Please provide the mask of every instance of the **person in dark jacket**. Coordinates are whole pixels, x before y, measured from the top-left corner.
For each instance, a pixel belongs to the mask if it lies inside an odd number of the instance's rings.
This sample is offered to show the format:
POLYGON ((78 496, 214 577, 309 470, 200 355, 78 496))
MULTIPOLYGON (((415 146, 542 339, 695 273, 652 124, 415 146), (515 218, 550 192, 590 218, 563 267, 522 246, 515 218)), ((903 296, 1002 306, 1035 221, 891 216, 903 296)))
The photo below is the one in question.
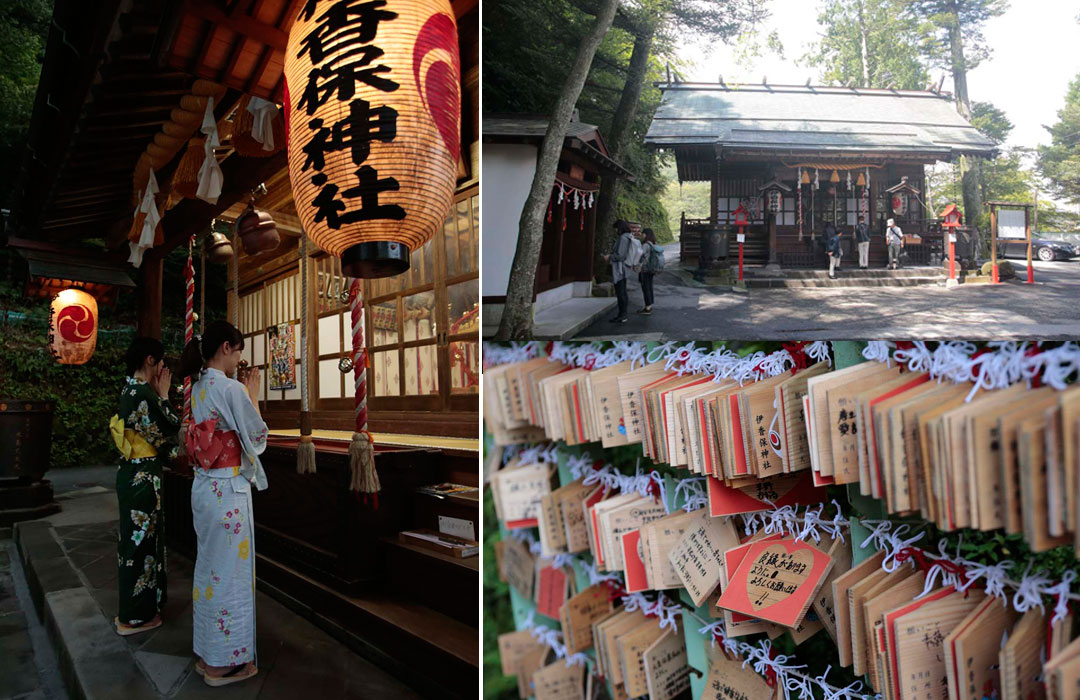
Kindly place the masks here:
POLYGON ((870 242, 870 229, 866 221, 865 215, 860 214, 858 218, 858 223, 854 230, 854 234, 858 249, 859 259, 859 269, 868 269, 868 262, 870 242))
POLYGON ((657 271, 653 264, 656 250, 662 255, 662 247, 658 244, 652 228, 644 228, 641 233, 644 239, 642 261, 640 266, 639 279, 644 299, 644 306, 636 312, 645 315, 651 314, 654 301, 654 278, 657 271))
POLYGON ((617 315, 609 321, 615 323, 625 323, 628 319, 628 308, 627 275, 632 270, 627 260, 631 252, 633 235, 629 223, 619 219, 615 224, 617 237, 611 253, 604 255, 604 260, 611 263, 612 269, 612 274, 618 307, 617 315))
POLYGON ((836 279, 835 270, 839 268, 842 252, 838 231, 833 223, 829 222, 825 224, 823 232, 823 239, 826 253, 829 257, 829 279, 836 279))

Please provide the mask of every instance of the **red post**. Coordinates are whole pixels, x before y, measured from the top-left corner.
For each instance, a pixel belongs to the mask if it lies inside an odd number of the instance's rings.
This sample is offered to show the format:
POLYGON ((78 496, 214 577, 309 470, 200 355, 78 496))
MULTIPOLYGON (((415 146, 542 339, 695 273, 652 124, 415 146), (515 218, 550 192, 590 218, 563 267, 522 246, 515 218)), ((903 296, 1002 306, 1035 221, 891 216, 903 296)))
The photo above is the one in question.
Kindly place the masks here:
POLYGON ((743 281, 743 266, 744 244, 744 239, 743 226, 739 226, 738 242, 739 250, 739 256, 738 279, 739 283, 743 281))
POLYGON ((954 280, 956 279, 955 260, 955 244, 954 233, 949 234, 949 278, 954 280))

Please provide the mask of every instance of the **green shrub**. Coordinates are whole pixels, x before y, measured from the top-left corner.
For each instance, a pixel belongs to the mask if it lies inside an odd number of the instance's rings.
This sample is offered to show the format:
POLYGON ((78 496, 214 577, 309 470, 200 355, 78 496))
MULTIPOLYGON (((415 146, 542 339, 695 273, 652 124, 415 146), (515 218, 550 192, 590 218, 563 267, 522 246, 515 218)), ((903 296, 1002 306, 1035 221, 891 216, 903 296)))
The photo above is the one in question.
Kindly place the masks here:
POLYGON ((134 331, 130 328, 99 332, 97 347, 90 361, 80 366, 59 364, 50 354, 44 324, 31 322, 0 325, 4 340, 0 347, 0 397, 7 399, 47 400, 55 403, 50 468, 116 463, 116 448, 109 437, 108 420, 115 413, 118 396, 125 376, 124 355, 134 331))

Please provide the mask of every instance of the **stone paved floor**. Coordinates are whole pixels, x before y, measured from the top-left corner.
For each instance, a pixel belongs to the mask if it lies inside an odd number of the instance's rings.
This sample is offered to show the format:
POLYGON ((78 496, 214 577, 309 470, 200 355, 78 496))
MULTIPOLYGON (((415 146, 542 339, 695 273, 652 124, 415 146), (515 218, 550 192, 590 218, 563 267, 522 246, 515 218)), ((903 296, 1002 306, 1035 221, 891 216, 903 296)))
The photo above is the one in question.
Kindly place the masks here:
POLYGON ((49 648, 44 629, 34 615, 28 592, 25 588, 14 544, 10 539, 0 539, 0 700, 67 700, 68 696, 60 681, 55 658, 49 648), (17 590, 17 581, 22 583, 21 590, 17 590))
MULTIPOLYGON (((123 638, 138 667, 161 698, 187 698, 299 700, 310 698, 420 698, 419 694, 268 595, 258 591, 256 599, 257 615, 258 677, 223 688, 210 688, 194 670, 191 596, 193 563, 178 554, 169 554, 169 598, 163 610, 164 626, 151 632, 123 638)), ((26 586, 13 540, 0 538, 0 700, 68 700, 54 659, 47 664, 52 642, 45 638, 27 594, 20 598, 12 593, 20 581, 26 586), (32 641, 36 625, 40 639, 32 641)), ((61 496, 65 511, 47 519, 105 620, 111 621, 117 611, 116 532, 116 493, 97 486, 61 496)), ((117 687, 115 698, 126 698, 124 687, 117 687)))
POLYGON ((674 275, 665 272, 657 278, 655 310, 650 317, 632 313, 643 304, 636 278, 629 282, 631 316, 629 323, 613 324, 601 319, 574 336, 578 340, 732 340, 971 339, 1071 339, 1080 336, 1080 262, 1035 263, 1036 285, 1010 281, 997 286, 966 284, 954 289, 936 287, 819 289, 807 288, 752 289, 748 294, 737 294, 728 288, 687 286, 674 275))

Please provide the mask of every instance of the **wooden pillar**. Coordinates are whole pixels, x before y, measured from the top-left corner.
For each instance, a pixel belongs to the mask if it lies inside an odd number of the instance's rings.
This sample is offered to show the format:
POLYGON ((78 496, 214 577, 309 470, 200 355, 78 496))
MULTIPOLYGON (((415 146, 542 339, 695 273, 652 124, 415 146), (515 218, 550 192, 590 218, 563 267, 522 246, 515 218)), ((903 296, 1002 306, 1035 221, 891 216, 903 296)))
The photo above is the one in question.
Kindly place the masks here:
POLYGON ((145 256, 140 269, 139 293, 137 305, 137 312, 136 331, 138 335, 161 340, 162 273, 163 265, 162 258, 157 256, 145 256))
POLYGON ((717 197, 718 183, 718 168, 714 167, 710 183, 710 226, 716 226, 718 222, 717 197))

